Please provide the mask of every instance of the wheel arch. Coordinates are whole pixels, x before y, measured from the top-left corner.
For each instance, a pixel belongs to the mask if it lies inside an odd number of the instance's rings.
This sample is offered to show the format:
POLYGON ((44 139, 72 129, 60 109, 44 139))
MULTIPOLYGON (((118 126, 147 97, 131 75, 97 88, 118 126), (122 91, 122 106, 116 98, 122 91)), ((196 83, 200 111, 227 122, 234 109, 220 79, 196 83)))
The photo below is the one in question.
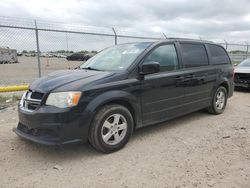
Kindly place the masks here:
POLYGON ((230 84, 228 79, 226 78, 222 78, 224 79, 220 79, 217 83, 216 85, 217 85, 214 89, 214 93, 216 91, 218 87, 222 86, 225 87, 226 91, 227 91, 227 95, 229 95, 230 89, 230 84))
POLYGON ((103 93, 102 94, 94 98, 88 105, 86 109, 92 113, 90 114, 93 114, 91 118, 91 123, 95 115, 103 106, 113 104, 117 104, 121 105, 125 107, 130 111, 134 121, 134 129, 142 122, 141 119, 141 111, 139 99, 138 99, 133 95, 130 93, 123 91, 111 91, 103 93))
POLYGON ((219 88, 221 86, 225 87, 225 88, 227 91, 227 96, 229 92, 229 83, 227 81, 223 81, 220 85, 219 83, 219 88))
POLYGON ((210 99, 213 100, 214 93, 215 93, 217 89, 221 86, 225 87, 227 91, 227 95, 228 95, 230 91, 229 88, 230 90, 229 86, 230 88, 229 82, 230 81, 225 78, 222 79, 218 80, 217 80, 212 89, 210 95, 210 99))

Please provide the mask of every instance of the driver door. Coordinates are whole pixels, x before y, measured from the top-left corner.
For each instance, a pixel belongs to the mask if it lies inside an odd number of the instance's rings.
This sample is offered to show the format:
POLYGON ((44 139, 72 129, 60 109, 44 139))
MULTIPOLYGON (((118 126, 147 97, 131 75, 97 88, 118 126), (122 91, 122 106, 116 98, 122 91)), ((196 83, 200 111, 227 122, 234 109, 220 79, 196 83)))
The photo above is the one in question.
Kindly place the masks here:
POLYGON ((160 63, 160 72, 153 74, 145 75, 144 79, 141 82, 142 89, 141 92, 141 105, 142 109, 143 125, 145 125, 160 122, 174 117, 179 115, 183 112, 182 108, 182 104, 184 101, 184 87, 183 83, 184 81, 183 77, 184 73, 180 68, 177 54, 175 44, 166 44, 155 47, 146 57, 142 63, 146 63, 150 61, 154 61, 160 63))

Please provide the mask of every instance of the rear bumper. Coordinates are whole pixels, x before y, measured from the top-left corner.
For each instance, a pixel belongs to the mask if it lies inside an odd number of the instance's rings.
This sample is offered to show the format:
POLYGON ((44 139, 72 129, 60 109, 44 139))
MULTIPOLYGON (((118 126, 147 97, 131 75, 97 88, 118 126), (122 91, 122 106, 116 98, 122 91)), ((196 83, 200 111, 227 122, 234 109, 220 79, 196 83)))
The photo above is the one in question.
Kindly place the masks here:
POLYGON ((231 83, 231 87, 230 85, 228 96, 229 98, 233 96, 234 88, 235 90, 235 85, 233 81, 231 83))

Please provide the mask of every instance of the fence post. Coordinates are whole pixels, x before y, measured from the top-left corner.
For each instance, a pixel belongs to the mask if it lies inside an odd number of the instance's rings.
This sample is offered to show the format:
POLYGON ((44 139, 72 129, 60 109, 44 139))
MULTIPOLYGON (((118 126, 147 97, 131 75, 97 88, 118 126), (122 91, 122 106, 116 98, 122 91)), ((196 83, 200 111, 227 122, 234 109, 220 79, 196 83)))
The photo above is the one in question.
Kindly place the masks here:
POLYGON ((113 34, 114 32, 115 41, 115 45, 117 45, 117 34, 114 28, 112 26, 113 34))
POLYGON ((228 44, 226 40, 224 38, 225 46, 225 47, 227 51, 228 44))
POLYGON ((41 76, 41 69, 40 56, 39 41, 38 30, 36 20, 34 21, 35 23, 35 31, 36 39, 37 53, 38 68, 39 79, 41 76))
POLYGON ((67 54, 69 50, 68 39, 68 33, 66 31, 65 35, 66 39, 66 46, 67 54))
POLYGON ((248 54, 249 46, 248 42, 245 42, 247 47, 246 52, 246 60, 248 58, 248 54))

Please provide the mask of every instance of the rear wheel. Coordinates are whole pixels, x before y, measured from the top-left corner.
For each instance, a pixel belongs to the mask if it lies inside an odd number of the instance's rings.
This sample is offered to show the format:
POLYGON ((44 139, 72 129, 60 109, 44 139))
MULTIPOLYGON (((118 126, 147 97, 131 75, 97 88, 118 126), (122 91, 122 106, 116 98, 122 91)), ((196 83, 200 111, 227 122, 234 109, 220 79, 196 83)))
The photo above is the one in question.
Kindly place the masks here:
POLYGON ((133 129, 133 118, 130 112, 126 107, 117 104, 113 104, 111 105, 107 105, 100 109, 95 116, 93 122, 92 122, 89 134, 89 140, 92 146, 98 150, 107 153, 113 152, 118 150, 125 146, 129 139, 132 133, 133 129))
POLYGON ((214 94, 211 104, 208 108, 208 112, 214 114, 219 114, 223 113, 224 110, 226 106, 227 102, 227 91, 225 87, 221 86, 216 90, 216 92, 214 94))

